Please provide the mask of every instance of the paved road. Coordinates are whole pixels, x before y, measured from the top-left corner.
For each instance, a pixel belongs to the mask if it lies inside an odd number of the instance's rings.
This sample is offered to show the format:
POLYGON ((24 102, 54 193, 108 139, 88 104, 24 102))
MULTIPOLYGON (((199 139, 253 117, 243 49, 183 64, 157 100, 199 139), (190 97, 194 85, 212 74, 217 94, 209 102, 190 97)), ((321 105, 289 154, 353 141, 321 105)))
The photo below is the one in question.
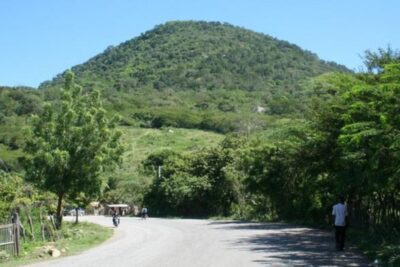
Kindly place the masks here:
MULTIPOLYGON (((197 266, 201 267, 216 266, 271 266, 275 267, 292 266, 369 266, 364 258, 350 249, 344 252, 337 252, 333 249, 332 234, 311 229, 292 226, 285 224, 273 223, 263 224, 228 221, 167 219, 150 218, 146 220, 135 218, 122 218, 120 227, 116 229, 113 237, 102 245, 77 255, 32 265, 36 267, 48 266, 101 267, 126 267, 139 266, 143 267, 154 266, 188 267, 197 266)), ((111 227, 111 218, 86 216, 86 220, 111 227)))

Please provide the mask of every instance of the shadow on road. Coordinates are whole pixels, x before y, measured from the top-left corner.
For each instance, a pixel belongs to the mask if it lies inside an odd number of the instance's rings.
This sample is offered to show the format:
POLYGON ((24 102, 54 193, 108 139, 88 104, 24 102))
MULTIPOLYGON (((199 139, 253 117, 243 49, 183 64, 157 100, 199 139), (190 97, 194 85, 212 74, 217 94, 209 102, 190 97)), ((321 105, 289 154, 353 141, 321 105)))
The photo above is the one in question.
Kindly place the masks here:
POLYGON ((210 225, 219 229, 246 231, 245 237, 238 238, 232 245, 232 247, 254 251, 258 253, 263 253, 263 260, 256 261, 266 266, 363 266, 369 266, 365 258, 356 252, 354 249, 350 248, 343 252, 337 252, 334 248, 334 244, 333 233, 281 223, 265 223, 267 224, 227 221, 222 222, 211 222, 210 225))
POLYGON ((242 221, 214 221, 209 223, 209 225, 218 226, 222 226, 223 228, 230 229, 237 229, 242 230, 240 229, 249 230, 263 230, 284 229, 298 229, 299 227, 300 226, 286 224, 284 223, 253 223, 242 221))

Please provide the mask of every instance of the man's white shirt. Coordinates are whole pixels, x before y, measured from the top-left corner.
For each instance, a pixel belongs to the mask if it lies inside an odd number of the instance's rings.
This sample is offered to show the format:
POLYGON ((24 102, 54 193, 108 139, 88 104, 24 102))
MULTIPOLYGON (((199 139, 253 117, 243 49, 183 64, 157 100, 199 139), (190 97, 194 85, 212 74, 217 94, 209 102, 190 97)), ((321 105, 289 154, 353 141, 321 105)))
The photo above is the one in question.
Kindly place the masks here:
POLYGON ((346 216, 348 215, 347 210, 347 206, 344 204, 339 203, 333 206, 332 215, 336 216, 335 217, 335 223, 334 221, 335 226, 345 226, 346 224, 346 216))

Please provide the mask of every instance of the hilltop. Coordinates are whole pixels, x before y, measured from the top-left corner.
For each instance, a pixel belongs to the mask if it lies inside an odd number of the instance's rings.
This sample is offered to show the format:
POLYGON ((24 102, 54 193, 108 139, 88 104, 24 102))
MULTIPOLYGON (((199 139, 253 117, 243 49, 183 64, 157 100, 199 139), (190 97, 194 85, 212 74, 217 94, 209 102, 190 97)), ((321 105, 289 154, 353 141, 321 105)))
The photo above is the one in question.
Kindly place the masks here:
MULTIPOLYGON (((124 116, 127 126, 139 121, 142 126, 157 127, 168 126, 214 130, 225 132, 237 129, 236 125, 241 124, 239 118, 246 114, 252 113, 256 107, 261 106, 262 113, 273 114, 297 113, 301 108, 299 97, 301 93, 301 83, 307 79, 327 72, 338 71, 349 72, 344 66, 321 60, 314 54, 288 42, 279 40, 269 36, 224 23, 214 22, 177 21, 168 22, 114 47, 109 47, 102 53, 77 66, 72 67, 77 82, 87 90, 100 89, 107 100, 107 105, 110 110, 117 111, 124 116), (221 118, 214 119, 217 113, 229 121, 227 126, 221 126, 221 118)), ((53 80, 42 83, 39 88, 46 94, 47 99, 57 98, 57 88, 62 88, 63 74, 59 74, 53 80)))
MULTIPOLYGON (((122 91, 136 91, 148 88, 160 90, 171 88, 175 90, 228 89, 239 89, 248 91, 272 89, 274 87, 295 85, 299 80, 331 71, 347 71, 345 67, 333 63, 320 60, 316 55, 288 42, 279 40, 269 36, 224 23, 210 22, 177 21, 160 25, 136 38, 125 42, 115 47, 110 46, 102 53, 90 59, 86 62, 72 68, 76 75, 76 81, 86 87, 122 91)), ((49 82, 44 83, 39 87, 44 88, 49 87, 60 82, 61 74, 49 82)))

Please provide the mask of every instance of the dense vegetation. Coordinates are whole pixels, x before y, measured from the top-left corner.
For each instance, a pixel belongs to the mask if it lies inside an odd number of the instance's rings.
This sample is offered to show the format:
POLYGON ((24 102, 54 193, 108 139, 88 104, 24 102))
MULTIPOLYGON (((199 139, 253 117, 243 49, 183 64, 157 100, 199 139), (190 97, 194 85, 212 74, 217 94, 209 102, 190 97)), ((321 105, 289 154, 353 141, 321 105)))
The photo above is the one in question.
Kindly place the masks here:
POLYGON ((153 167, 147 165, 145 174, 142 170, 141 162, 145 160, 153 154, 164 153, 174 153, 186 155, 202 149, 215 147, 225 137, 216 133, 193 129, 179 129, 173 128, 153 129, 149 129, 126 127, 121 127, 122 133, 122 140, 125 145, 125 151, 122 162, 121 167, 112 173, 108 173, 104 176, 105 186, 101 200, 108 203, 126 203, 132 205, 141 205, 147 189, 152 182, 152 178, 158 171, 158 166, 153 167))
MULTIPOLYGON (((225 133, 235 131, 248 133, 271 127, 277 121, 276 116, 301 116, 304 112, 304 82, 309 78, 330 71, 348 71, 345 67, 319 60, 316 55, 287 42, 227 24, 188 21, 186 22, 170 22, 156 27, 140 36, 115 47, 108 48, 102 53, 83 64, 72 68, 75 74, 77 83, 87 90, 99 89, 106 100, 104 104, 109 114, 118 113, 122 116, 122 125, 152 128, 166 127, 194 128, 225 133)), ((40 114, 43 101, 55 101, 60 98, 66 72, 51 80, 43 83, 38 91, 22 87, 13 88, 0 86, 0 158, 4 163, 0 163, 0 168, 5 169, 4 164, 8 164, 7 169, 20 169, 17 159, 22 155, 21 151, 24 141, 26 118, 32 114, 40 114)))
POLYGON ((42 110, 42 106, 43 102, 41 93, 32 88, 22 87, 0 87, 0 170, 15 170, 20 168, 18 161, 18 157, 22 156, 22 149, 24 142, 24 129, 26 126, 26 118, 32 114, 39 114, 42 110))
MULTIPOLYGON (((258 106, 263 107, 262 113, 273 114, 283 114, 294 113, 302 110, 301 102, 295 99, 301 95, 301 82, 308 78, 330 71, 348 71, 345 67, 319 60, 316 55, 301 49, 297 46, 271 37, 227 24, 188 21, 186 22, 171 22, 158 26, 136 38, 114 47, 110 47, 84 64, 73 67, 77 82, 88 90, 95 89, 102 90, 110 109, 117 111, 123 116, 127 124, 134 124, 138 120, 141 126, 158 128, 162 126, 169 126, 213 130, 224 133, 244 129, 244 124, 258 106)), ((63 81, 64 74, 60 74, 51 81, 45 82, 39 87, 45 92, 47 99, 54 98, 63 81)), ((266 116, 261 116, 258 120, 261 127, 266 116)))
MULTIPOLYGON (((116 47, 112 47, 85 63, 73 68, 78 82, 88 92, 100 90, 106 101, 107 117, 119 113, 124 117, 120 126, 125 147, 122 166, 119 170, 102 174, 102 192, 96 197, 103 202, 126 202, 133 205, 147 205, 152 215, 193 216, 229 216, 242 219, 299 221, 320 225, 329 225, 331 207, 339 193, 346 196, 350 211, 352 228, 362 234, 362 244, 367 244, 371 254, 393 262, 399 262, 400 246, 400 186, 399 167, 400 53, 389 48, 366 53, 365 62, 367 69, 366 73, 353 73, 338 65, 321 61, 316 56, 289 43, 226 24, 199 22, 172 22, 160 26, 116 47), (199 128, 210 132, 199 131, 192 128, 199 128)), ((8 189, 0 190, 0 215, 6 216, 8 211, 32 199, 32 191, 38 198, 54 201, 54 195, 41 191, 23 182, 24 171, 19 163, 25 155, 21 149, 25 142, 25 134, 22 130, 30 114, 43 114, 42 99, 55 103, 61 99, 60 88, 67 73, 63 73, 51 81, 43 83, 38 91, 4 88, 0 89, 1 112, 0 117, 0 168, 7 172, 0 175, 8 189), (14 186, 20 190, 8 192, 14 186)), ((54 213, 54 207, 47 204, 46 210, 54 213)))

